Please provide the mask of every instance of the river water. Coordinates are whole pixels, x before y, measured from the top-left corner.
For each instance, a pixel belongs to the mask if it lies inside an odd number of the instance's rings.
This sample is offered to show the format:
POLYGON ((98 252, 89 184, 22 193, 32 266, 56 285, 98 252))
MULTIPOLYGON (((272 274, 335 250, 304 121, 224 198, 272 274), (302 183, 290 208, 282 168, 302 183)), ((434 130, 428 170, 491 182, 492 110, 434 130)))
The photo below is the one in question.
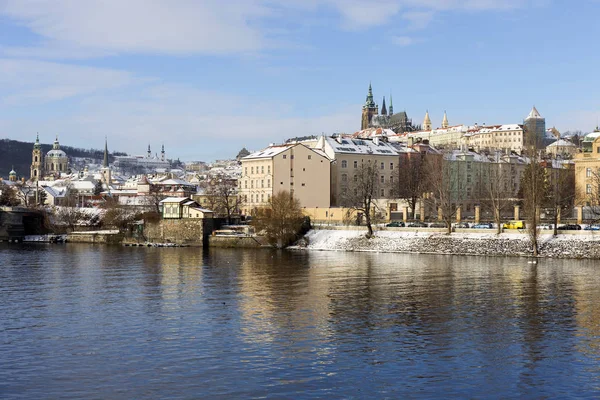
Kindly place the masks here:
POLYGON ((542 260, 533 265, 526 259, 417 255, 217 249, 206 252, 192 248, 136 248, 77 245, 0 245, 0 399, 72 399, 321 398, 529 398, 600 397, 600 266, 596 261, 542 260))

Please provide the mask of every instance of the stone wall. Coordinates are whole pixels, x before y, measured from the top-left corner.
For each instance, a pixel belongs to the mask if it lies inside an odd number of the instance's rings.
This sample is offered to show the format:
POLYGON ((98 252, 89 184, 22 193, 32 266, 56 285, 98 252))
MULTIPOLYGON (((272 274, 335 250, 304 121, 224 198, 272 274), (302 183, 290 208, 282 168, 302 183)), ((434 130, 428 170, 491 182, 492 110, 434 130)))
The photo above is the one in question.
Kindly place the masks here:
POLYGON ((120 244, 123 239, 123 234, 116 232, 104 232, 98 231, 96 232, 73 232, 67 235, 67 242, 76 243, 108 244, 120 244))
POLYGON ((209 239, 209 246, 212 247, 239 248, 256 248, 266 246, 270 246, 265 238, 252 236, 239 237, 231 236, 233 237, 219 236, 211 236, 209 239))
POLYGON ((198 246, 202 246, 207 240, 208 235, 212 232, 212 220, 208 219, 164 219, 156 223, 149 223, 144 226, 144 235, 148 242, 159 243, 171 243, 193 245, 198 246))

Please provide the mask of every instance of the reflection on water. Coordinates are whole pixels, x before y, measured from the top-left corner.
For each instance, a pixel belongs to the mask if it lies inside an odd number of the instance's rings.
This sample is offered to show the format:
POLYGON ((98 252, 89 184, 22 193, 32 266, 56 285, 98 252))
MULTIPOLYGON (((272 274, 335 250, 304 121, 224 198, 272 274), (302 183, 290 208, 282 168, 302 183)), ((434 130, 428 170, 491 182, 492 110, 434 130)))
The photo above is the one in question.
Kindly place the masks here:
POLYGON ((600 341, 600 275, 594 261, 540 260, 538 264, 528 264, 526 259, 325 252, 290 252, 218 249, 208 252, 197 249, 100 247, 70 244, 66 246, 29 245, 0 247, 0 398, 274 398, 527 397, 598 397, 600 341))

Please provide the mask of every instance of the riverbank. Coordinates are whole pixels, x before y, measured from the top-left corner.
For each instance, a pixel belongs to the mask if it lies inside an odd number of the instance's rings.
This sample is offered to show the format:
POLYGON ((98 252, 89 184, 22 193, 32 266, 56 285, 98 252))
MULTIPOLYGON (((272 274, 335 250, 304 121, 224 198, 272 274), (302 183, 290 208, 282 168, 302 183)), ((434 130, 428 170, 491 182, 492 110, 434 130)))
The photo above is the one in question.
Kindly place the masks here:
MULTIPOLYGON (((300 249, 332 251, 348 251, 371 252, 441 254, 499 256, 531 256, 531 250, 530 241, 525 232, 515 232, 498 234, 492 233, 453 233, 449 235, 439 232, 413 231, 409 232, 399 231, 377 231, 372 239, 365 238, 365 231, 347 230, 310 230, 305 237, 304 245, 294 246, 293 249, 300 249)), ((539 239, 540 257, 586 259, 600 259, 600 236, 592 233, 584 235, 559 235, 555 237, 550 233, 542 233, 539 239)))

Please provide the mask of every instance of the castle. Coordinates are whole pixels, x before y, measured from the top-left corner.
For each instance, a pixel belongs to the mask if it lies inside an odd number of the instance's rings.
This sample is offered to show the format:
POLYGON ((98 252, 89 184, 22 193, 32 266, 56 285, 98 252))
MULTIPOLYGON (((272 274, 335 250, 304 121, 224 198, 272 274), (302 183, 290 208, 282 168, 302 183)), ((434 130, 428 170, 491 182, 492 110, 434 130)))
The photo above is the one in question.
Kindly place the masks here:
POLYGON ((386 107, 385 96, 383 97, 381 113, 379 111, 379 107, 374 101, 371 84, 369 84, 368 92, 365 103, 362 108, 361 129, 362 130, 369 128, 384 128, 393 130, 396 133, 410 132, 420 130, 420 126, 414 126, 411 119, 409 119, 406 112, 402 111, 398 113, 394 113, 393 107, 392 96, 390 95, 389 111, 386 107))

